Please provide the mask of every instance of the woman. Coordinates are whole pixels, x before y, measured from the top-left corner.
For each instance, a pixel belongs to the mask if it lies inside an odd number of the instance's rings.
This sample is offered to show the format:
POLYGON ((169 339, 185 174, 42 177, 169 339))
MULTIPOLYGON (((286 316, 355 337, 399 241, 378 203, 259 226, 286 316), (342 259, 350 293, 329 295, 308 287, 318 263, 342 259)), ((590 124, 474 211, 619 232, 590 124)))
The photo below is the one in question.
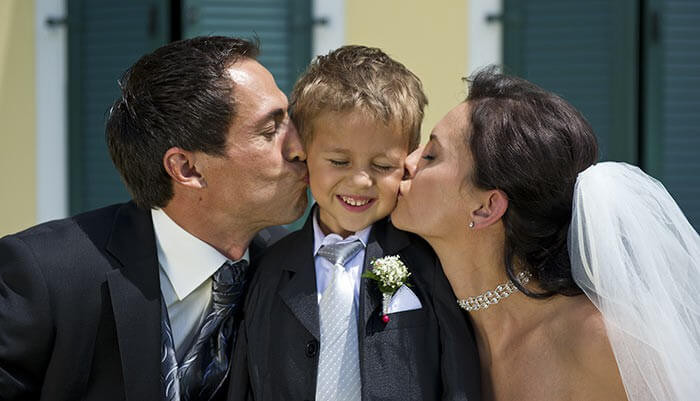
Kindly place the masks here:
POLYGON ((427 144, 410 155, 406 162, 408 175, 402 183, 398 204, 391 217, 396 227, 419 234, 433 246, 461 306, 469 312, 477 335, 485 398, 495 400, 648 400, 696 399, 700 393, 700 336, 700 297, 698 292, 700 239, 662 186, 639 170, 621 163, 603 163, 593 166, 597 158, 596 138, 586 120, 566 101, 526 81, 486 70, 471 79, 469 97, 446 115, 435 128, 427 144))

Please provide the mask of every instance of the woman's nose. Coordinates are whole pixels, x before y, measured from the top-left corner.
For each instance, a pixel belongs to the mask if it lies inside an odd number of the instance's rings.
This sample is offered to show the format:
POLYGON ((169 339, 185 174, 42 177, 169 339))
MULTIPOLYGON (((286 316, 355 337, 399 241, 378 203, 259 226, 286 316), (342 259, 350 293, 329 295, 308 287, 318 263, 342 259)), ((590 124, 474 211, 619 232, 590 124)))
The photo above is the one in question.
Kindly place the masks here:
POLYGON ((404 179, 408 179, 413 177, 416 171, 419 160, 423 150, 423 146, 420 146, 410 154, 406 158, 404 164, 405 169, 404 170, 404 179))

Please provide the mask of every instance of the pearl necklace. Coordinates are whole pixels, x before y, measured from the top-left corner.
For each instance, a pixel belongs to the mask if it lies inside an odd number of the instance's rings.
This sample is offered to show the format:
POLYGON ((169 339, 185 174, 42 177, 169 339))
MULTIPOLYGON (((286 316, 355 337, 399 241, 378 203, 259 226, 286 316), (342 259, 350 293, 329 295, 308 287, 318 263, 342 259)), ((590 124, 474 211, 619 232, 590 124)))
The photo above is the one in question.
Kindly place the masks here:
MULTIPOLYGON (((518 290, 511 279, 507 282, 499 285, 493 290, 487 291, 479 295, 457 300, 458 305, 466 311, 474 311, 486 309, 490 306, 498 303, 503 299, 507 298, 514 292, 518 290)), ((532 275, 529 272, 523 271, 517 275, 517 281, 524 285, 528 283, 532 275)))

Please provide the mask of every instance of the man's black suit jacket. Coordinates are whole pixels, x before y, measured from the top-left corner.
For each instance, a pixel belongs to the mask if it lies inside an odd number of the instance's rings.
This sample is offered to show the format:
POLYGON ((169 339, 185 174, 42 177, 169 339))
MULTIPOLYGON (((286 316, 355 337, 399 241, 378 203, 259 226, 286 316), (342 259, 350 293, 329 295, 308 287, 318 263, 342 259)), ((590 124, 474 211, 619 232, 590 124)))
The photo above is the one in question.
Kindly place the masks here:
MULTIPOLYGON (((367 245, 364 266, 365 271, 370 261, 388 255, 399 255, 411 272, 411 289, 421 301, 422 309, 391 314, 387 324, 381 321, 381 295, 374 281, 362 278, 359 303, 359 350, 363 400, 480 400, 480 379, 478 354, 469 322, 456 304, 454 295, 431 248, 420 238, 394 228, 386 218, 374 224, 367 245)), ((244 310, 244 319, 240 328, 230 388, 230 399, 279 400, 312 400, 315 396, 320 334, 314 259, 312 253, 314 237, 311 214, 304 227, 271 246, 259 261, 255 275, 251 282, 244 310)))
MULTIPOLYGON (((150 211, 142 210, 130 202, 104 208, 66 219, 46 223, 0 239, 0 400, 112 400, 147 401, 161 399, 160 368, 160 348, 161 344, 159 271, 155 240, 150 211)), ((251 258, 259 247, 251 244, 251 258)), ((220 398, 226 398, 225 389, 220 398)))

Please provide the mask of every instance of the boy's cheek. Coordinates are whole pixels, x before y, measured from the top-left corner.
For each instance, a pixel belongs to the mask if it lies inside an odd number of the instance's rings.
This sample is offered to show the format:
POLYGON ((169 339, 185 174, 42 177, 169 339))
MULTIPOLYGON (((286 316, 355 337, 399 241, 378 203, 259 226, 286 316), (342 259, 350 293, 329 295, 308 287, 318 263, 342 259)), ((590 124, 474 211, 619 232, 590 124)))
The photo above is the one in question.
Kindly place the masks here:
POLYGON ((385 199, 382 199, 386 206, 392 209, 396 207, 401 180, 402 175, 393 175, 386 177, 384 182, 382 182, 383 188, 381 192, 381 196, 385 199))
POLYGON ((394 198, 398 193, 401 181, 403 177, 403 169, 399 170, 398 169, 390 175, 385 178, 383 184, 387 190, 394 194, 394 198))

